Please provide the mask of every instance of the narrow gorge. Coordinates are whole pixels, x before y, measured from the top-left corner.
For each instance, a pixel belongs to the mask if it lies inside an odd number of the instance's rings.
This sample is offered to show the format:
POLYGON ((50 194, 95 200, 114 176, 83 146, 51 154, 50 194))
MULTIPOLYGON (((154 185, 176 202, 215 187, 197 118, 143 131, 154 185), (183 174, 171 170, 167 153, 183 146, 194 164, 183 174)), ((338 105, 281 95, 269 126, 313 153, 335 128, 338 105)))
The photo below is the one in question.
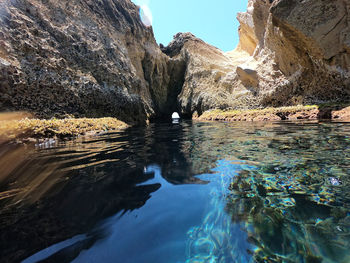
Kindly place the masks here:
MULTIPOLYGON (((144 6, 137 6, 130 0, 0 0, 0 263, 70 262, 115 263, 217 263, 350 263, 350 0, 246 0, 247 12, 237 13, 239 42, 234 50, 225 52, 205 42, 190 32, 176 33, 168 45, 157 43, 149 17, 145 22, 144 6)), ((186 10, 193 19, 187 24, 200 23, 201 30, 209 30, 202 22, 209 17, 189 6, 201 7, 220 18, 230 2, 236 11, 243 9, 241 0, 210 1, 178 0, 151 0, 152 10, 166 10, 179 17, 174 20, 169 18, 163 28, 169 34, 171 25, 177 25, 186 10)), ((215 24, 220 34, 224 30, 215 24)), ((211 40, 217 35, 210 31, 211 40)))
POLYGON ((191 117, 193 113, 200 114, 209 109, 246 109, 327 103, 349 102, 350 94, 350 2, 346 0, 280 0, 276 1, 249 0, 247 12, 238 14, 240 42, 236 49, 230 52, 223 52, 188 33, 177 33, 169 46, 157 45, 151 27, 146 27, 140 20, 138 7, 128 0, 74 0, 70 1, 42 0, 5 0, 0 3, 1 14, 0 21, 0 110, 5 111, 21 110, 30 112, 41 118, 76 116, 93 117, 110 116, 132 123, 168 116, 172 111, 178 111, 184 116, 191 117))

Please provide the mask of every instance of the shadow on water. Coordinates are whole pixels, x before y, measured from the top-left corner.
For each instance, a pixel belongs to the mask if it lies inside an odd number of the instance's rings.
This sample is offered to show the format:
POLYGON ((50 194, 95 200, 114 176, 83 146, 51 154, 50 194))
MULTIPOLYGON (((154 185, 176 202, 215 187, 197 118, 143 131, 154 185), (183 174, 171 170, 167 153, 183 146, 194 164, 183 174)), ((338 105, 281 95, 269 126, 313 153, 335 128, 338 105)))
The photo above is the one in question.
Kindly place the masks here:
MULTIPOLYGON (((44 248, 82 233, 88 233, 100 221, 119 212, 125 213, 143 206, 155 191, 162 187, 159 183, 139 185, 154 177, 154 173, 145 173, 146 166, 155 162, 159 165, 163 176, 171 184, 205 183, 192 176, 191 168, 186 155, 182 149, 182 143, 187 135, 189 125, 165 125, 152 124, 151 126, 131 129, 121 132, 76 140, 58 144, 45 149, 38 149, 46 145, 28 146, 3 146, 0 158, 0 163, 3 170, 0 185, 0 204, 1 208, 0 223, 0 258, 12 263, 21 260, 44 248)), ((83 249, 89 247, 97 240, 103 237, 107 233, 99 232, 89 234, 88 238, 75 244, 71 259, 83 249)))

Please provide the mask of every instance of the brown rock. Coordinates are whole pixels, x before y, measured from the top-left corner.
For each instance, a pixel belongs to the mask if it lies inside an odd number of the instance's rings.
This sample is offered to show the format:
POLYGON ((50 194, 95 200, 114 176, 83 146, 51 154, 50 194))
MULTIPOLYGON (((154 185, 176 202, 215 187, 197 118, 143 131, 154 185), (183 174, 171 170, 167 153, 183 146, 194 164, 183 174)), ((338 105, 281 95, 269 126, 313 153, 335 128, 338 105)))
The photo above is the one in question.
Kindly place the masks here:
MULTIPOLYGON (((174 36, 174 40, 166 47, 161 50, 171 57, 170 61, 183 61, 186 69, 182 71, 184 75, 177 78, 184 79, 178 97, 178 101, 181 113, 187 115, 192 115, 193 112, 197 111, 199 115, 206 110, 213 108, 238 108, 245 107, 251 96, 252 91, 256 77, 249 69, 244 69, 245 75, 242 72, 242 78, 246 78, 250 86, 248 89, 241 84, 236 73, 237 65, 245 62, 244 57, 233 57, 212 46, 207 44, 190 33, 180 33, 174 36)), ((247 53, 241 52, 246 58, 250 57, 247 53)))
MULTIPOLYGON (((348 101, 350 97, 350 53, 349 2, 344 0, 321 1, 317 0, 304 1, 294 0, 263 1, 259 0, 249 0, 247 13, 238 13, 240 41, 238 46, 234 51, 225 53, 207 44, 188 33, 175 35, 173 42, 167 47, 163 48, 164 52, 172 57, 185 61, 187 69, 182 89, 178 99, 183 113, 190 114, 196 110, 199 114, 206 110, 214 108, 227 109, 244 109, 271 106, 283 106, 305 104, 316 104, 333 101, 348 101)), ((297 115, 290 118, 317 118, 314 116, 305 116, 297 115)))
POLYGON ((310 120, 323 119, 321 118, 320 117, 319 111, 318 109, 314 109, 312 110, 308 110, 310 111, 303 110, 295 113, 287 114, 287 119, 290 120, 310 120))
POLYGON ((0 73, 0 110, 27 110, 41 117, 61 116, 65 114, 73 114, 79 116, 114 116, 129 122, 141 121, 165 110, 168 99, 168 85, 169 79, 167 63, 168 59, 160 50, 154 39, 152 29, 144 26, 140 20, 138 8, 128 0, 80 1, 76 0, 66 1, 50 0, 46 1, 32 0, 21 0, 19 1, 1 1, 0 6, 0 73))
MULTIPOLYGON (((113 116, 124 121, 133 122, 170 115, 173 111, 179 111, 185 116, 191 116, 195 111, 200 115, 208 109, 242 109, 305 104, 318 104, 324 102, 350 100, 350 4, 348 0, 311 0, 307 1, 291 0, 277 0, 273 1, 249 0, 247 12, 238 14, 240 42, 235 50, 227 53, 207 44, 190 33, 177 33, 169 46, 160 49, 155 41, 152 30, 142 24, 137 7, 128 0, 73 0, 68 2, 55 0, 20 0, 0 2, 0 110, 26 110, 40 117, 46 117, 71 115, 88 117, 113 116)), ((304 118, 300 115, 292 118, 304 118)))
POLYGON ((333 111, 332 114, 332 119, 337 120, 343 120, 350 121, 350 106, 348 107, 347 107, 343 109, 337 111, 333 111))
POLYGON ((245 86, 249 86, 255 88, 259 87, 258 86, 258 75, 256 70, 247 67, 243 67, 240 65, 241 66, 237 66, 236 72, 238 77, 245 86))
POLYGON ((267 114, 263 115, 259 115, 253 118, 253 121, 281 121, 281 117, 278 116, 274 114, 267 114))

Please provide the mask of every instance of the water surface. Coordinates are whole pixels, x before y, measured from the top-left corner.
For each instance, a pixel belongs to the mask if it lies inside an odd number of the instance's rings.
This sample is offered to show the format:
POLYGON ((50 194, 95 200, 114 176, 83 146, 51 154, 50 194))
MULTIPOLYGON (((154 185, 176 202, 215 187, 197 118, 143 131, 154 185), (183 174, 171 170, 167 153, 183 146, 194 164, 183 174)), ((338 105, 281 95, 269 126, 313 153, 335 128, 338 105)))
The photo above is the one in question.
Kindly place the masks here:
POLYGON ((29 146, 2 146, 0 153, 0 166, 2 170, 0 178, 0 258, 5 262, 215 262, 350 262, 350 146, 350 123, 287 122, 277 123, 205 123, 185 121, 178 124, 165 123, 133 128, 120 132, 82 138, 67 142, 54 142, 29 146))

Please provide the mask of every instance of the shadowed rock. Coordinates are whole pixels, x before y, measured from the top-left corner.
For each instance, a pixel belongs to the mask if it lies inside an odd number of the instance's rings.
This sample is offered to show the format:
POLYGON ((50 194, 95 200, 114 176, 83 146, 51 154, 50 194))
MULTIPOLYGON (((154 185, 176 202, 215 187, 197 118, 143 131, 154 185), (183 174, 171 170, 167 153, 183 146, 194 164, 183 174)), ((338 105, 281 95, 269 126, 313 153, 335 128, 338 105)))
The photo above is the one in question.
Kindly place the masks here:
POLYGON ((279 0, 273 1, 249 0, 247 12, 238 14, 240 42, 234 51, 224 52, 207 44, 190 33, 178 33, 167 47, 157 45, 151 27, 145 27, 140 20, 138 8, 128 0, 83 0, 63 1, 20 0, 16 1, 1 1, 0 6, 0 110, 27 110, 40 117, 64 116, 68 114, 87 117, 112 116, 128 122, 142 122, 148 119, 170 116, 171 112, 178 111, 184 116, 190 116, 195 112, 201 113, 206 110, 216 108, 225 109, 229 108, 242 109, 270 106, 282 106, 328 102, 346 101, 350 99, 350 75, 349 2, 344 0, 320 1, 279 0))
POLYGON ((0 39, 1 43, 0 54, 0 110, 28 110, 40 117, 62 116, 66 114, 72 114, 76 116, 114 116, 129 122, 142 121, 155 114, 155 109, 161 110, 166 100, 168 83, 167 58, 159 49, 154 39, 152 29, 144 26, 139 17, 138 8, 128 0, 72 1, 59 1, 55 0, 43 1, 19 0, 21 1, 3 1, 0 5, 0 39))

